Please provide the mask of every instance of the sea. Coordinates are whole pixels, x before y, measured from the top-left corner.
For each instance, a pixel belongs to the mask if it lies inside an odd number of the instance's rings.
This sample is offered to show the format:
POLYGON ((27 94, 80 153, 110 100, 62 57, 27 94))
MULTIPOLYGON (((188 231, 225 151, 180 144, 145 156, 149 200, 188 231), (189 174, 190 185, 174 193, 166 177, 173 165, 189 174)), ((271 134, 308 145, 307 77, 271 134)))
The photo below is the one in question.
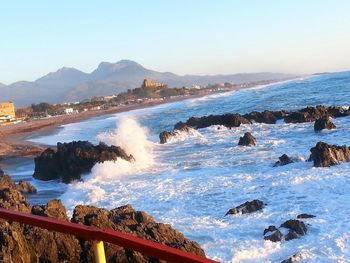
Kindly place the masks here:
POLYGON ((203 116, 213 114, 236 113, 244 114, 253 111, 276 110, 295 110, 308 106, 323 105, 350 106, 350 71, 311 76, 290 81, 180 101, 148 108, 97 117, 78 123, 64 125, 53 134, 30 138, 31 141, 48 145, 75 140, 88 140, 95 143, 102 141, 110 145, 119 145, 136 158, 135 164, 121 160, 94 165, 91 173, 83 176, 83 181, 67 185, 56 181, 43 182, 32 178, 34 167, 33 160, 22 161, 6 171, 16 179, 27 179, 38 188, 38 195, 29 196, 31 204, 44 203, 53 198, 60 198, 71 214, 77 204, 87 204, 110 209, 130 203, 135 209, 145 211, 158 222, 167 223, 183 233, 186 237, 199 243, 208 257, 223 262, 280 262, 297 253, 302 253, 302 262, 350 262, 350 162, 327 168, 314 168, 312 163, 307 161, 311 148, 319 141, 340 145, 350 145, 350 117, 338 118, 333 121, 337 129, 314 133, 313 123, 288 124, 281 120, 274 124, 262 124, 242 125, 238 128, 228 129, 224 127, 213 126, 188 133, 182 132, 165 145, 159 144, 159 132, 166 130, 172 130, 175 124, 192 116, 203 116), (308 227, 308 234, 298 239, 274 243, 263 239, 263 230, 270 225, 278 226, 288 219, 294 219, 301 213, 313 214, 315 218, 304 220, 308 227), (260 199, 266 203, 265 209, 249 214, 224 216, 228 210, 252 199, 260 199), (256 147, 237 146, 239 137, 249 130, 257 138, 256 147), (272 167, 282 153, 298 160, 286 166, 272 167))

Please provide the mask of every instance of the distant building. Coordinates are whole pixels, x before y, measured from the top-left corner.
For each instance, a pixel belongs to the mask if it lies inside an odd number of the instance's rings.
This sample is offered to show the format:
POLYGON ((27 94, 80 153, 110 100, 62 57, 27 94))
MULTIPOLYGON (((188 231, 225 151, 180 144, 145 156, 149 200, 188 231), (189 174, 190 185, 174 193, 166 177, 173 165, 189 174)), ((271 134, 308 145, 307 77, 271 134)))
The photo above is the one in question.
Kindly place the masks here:
POLYGON ((72 108, 65 108, 64 111, 65 114, 73 114, 74 113, 74 109, 72 108))
POLYGON ((4 124, 13 122, 16 120, 14 103, 12 102, 4 102, 0 103, 0 124, 4 124))
POLYGON ((163 83, 154 82, 154 80, 152 79, 144 79, 143 83, 142 84, 141 88, 157 87, 162 87, 167 86, 163 83))

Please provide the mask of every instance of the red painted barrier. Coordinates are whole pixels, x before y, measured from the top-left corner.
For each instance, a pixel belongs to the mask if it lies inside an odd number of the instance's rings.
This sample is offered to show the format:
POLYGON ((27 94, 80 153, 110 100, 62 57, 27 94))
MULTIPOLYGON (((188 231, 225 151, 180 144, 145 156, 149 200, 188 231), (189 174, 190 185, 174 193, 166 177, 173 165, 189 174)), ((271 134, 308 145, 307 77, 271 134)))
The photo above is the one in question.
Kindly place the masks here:
POLYGON ((52 218, 39 216, 0 208, 0 217, 9 221, 13 221, 42 228, 53 231, 71 235, 88 240, 102 241, 110 243, 132 250, 140 252, 148 256, 173 262, 181 262, 196 263, 200 262, 205 263, 215 263, 215 261, 195 255, 148 240, 143 239, 119 232, 111 230, 103 230, 93 227, 59 220, 52 218))

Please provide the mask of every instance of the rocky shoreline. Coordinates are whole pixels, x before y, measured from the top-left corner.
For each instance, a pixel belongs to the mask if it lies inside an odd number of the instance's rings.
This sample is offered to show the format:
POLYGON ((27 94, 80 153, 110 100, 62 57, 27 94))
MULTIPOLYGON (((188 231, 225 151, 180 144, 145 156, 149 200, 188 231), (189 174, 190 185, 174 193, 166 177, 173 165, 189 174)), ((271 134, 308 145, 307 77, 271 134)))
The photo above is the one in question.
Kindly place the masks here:
MULTIPOLYGON (((75 207, 72 218, 68 218, 66 209, 58 199, 50 200, 46 205, 35 205, 31 206, 24 195, 20 192, 17 186, 8 175, 0 175, 0 207, 8 209, 41 216, 54 218, 65 221, 97 227, 103 229, 109 229, 125 233, 175 248, 200 256, 205 257, 205 253, 198 243, 190 240, 169 225, 155 222, 151 216, 144 212, 135 210, 132 206, 128 205, 123 206, 110 210, 89 206, 80 205, 75 207)), ((21 224, 15 222, 0 220, 0 262, 7 262, 29 263, 34 262, 94 262, 91 246, 91 242, 68 235, 58 233, 39 228, 21 224)), ((132 251, 110 244, 105 244, 107 262, 160 262, 160 261, 143 255, 137 252, 132 251)))

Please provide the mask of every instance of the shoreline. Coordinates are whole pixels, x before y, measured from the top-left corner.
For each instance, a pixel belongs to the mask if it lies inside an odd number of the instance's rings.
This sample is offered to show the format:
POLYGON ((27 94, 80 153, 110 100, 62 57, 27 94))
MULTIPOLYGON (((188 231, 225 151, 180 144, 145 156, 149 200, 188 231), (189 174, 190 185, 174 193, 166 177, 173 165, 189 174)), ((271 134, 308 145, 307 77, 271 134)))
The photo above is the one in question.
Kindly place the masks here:
MULTIPOLYGON (((19 157, 26 157, 31 158, 40 154, 43 150, 47 148, 47 145, 45 145, 29 141, 27 138, 40 135, 51 134, 58 130, 63 125, 84 121, 94 117, 124 112, 156 106, 169 103, 191 99, 200 98, 216 94, 225 93, 246 89, 255 88, 261 85, 257 84, 250 87, 244 87, 232 89, 220 92, 214 92, 203 94, 177 97, 154 101, 147 101, 140 104, 125 105, 109 109, 84 112, 70 115, 62 115, 54 117, 7 125, 8 126, 0 126, 0 160, 19 157)), ((277 80, 263 86, 268 86, 287 82, 299 79, 299 77, 287 80, 277 80)))

